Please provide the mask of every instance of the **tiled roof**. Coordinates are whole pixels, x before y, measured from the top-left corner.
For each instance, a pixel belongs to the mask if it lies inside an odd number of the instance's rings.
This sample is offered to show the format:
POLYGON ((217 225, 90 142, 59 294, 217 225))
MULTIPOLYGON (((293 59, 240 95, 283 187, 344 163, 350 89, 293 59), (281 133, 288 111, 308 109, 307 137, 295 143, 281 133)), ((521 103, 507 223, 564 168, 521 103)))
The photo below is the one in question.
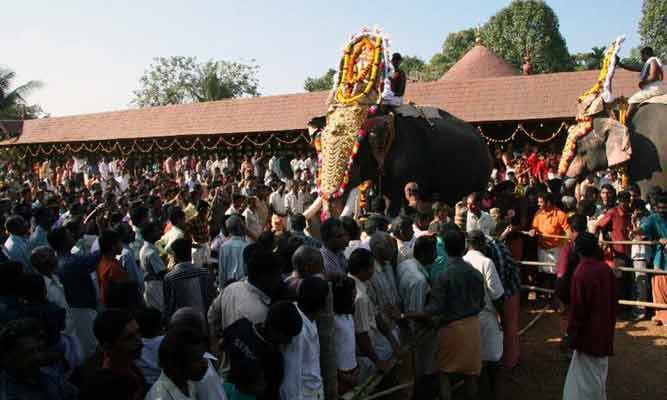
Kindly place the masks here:
MULTIPOLYGON (((310 118, 326 113, 327 92, 317 92, 241 99, 192 104, 148 108, 24 121, 22 134, 19 138, 4 141, 0 144, 19 144, 88 141, 243 133, 267 133, 305 129, 305 125, 310 118)), ((449 80, 409 84, 405 98, 418 104, 436 106, 472 123, 574 118, 576 98, 592 86, 597 79, 598 71, 513 76, 484 79, 453 81, 449 80)), ((614 80, 614 90, 617 95, 628 95, 636 90, 637 74, 619 69, 614 80)))
POLYGON ((519 75, 518 69, 514 67, 483 45, 477 45, 469 51, 440 78, 440 80, 447 81, 455 81, 481 79, 519 75))

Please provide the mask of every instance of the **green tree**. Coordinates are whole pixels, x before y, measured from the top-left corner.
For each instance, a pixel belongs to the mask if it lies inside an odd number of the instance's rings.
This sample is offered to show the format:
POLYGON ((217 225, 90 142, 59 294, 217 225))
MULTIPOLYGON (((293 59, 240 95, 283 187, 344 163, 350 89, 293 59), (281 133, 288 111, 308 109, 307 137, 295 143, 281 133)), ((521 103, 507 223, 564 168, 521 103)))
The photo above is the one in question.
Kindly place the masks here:
POLYGON ((523 64, 523 56, 530 55, 534 70, 539 73, 548 72, 568 71, 574 68, 573 62, 568 52, 565 40, 559 30, 559 21, 553 10, 543 1, 537 0, 513 0, 511 4, 494 15, 482 29, 482 37, 484 44, 501 57, 518 67, 523 64))
POLYGON ((195 57, 173 56, 173 57, 157 57, 140 79, 140 89, 133 91, 134 97, 132 103, 140 107, 156 106, 220 100, 245 96, 258 96, 257 65, 222 61, 208 61, 200 64, 195 57))
POLYGON ((15 80, 16 76, 15 72, 7 68, 0 67, 0 119, 31 119, 45 116, 45 114, 39 105, 30 105, 26 99, 31 92, 42 87, 42 83, 38 81, 29 81, 21 85, 15 86, 13 81, 15 80))
POLYGON ((667 57, 667 36, 665 33, 665 28, 667 25, 667 1, 663 0, 644 0, 642 8, 642 18, 639 27, 639 32, 641 36, 641 41, 644 46, 651 46, 659 57, 667 57))
POLYGON ((625 65, 633 65, 639 68, 642 66, 643 62, 641 61, 641 57, 640 53, 641 51, 640 47, 636 47, 631 49, 630 54, 629 56, 622 59, 621 63, 625 65))
POLYGON ((305 79, 304 85, 304 89, 309 92, 332 90, 334 83, 334 77, 336 74, 336 70, 330 68, 323 76, 316 78, 309 77, 305 79))
POLYGON ((435 54, 431 59, 428 66, 428 75, 431 80, 437 80, 470 50, 474 47, 476 38, 476 30, 472 28, 450 33, 445 40, 442 47, 442 51, 435 54))
POLYGON ((423 76, 427 63, 426 65, 425 61, 416 56, 403 56, 403 60, 401 64, 401 69, 405 72, 407 76, 413 79, 420 80, 424 80, 423 76))
POLYGON ((203 64, 199 67, 198 75, 199 79, 194 86, 190 88, 192 97, 198 102, 213 101, 246 96, 259 96, 257 75, 258 67, 255 65, 250 65, 234 62, 218 61, 216 62, 210 61, 203 64))
POLYGON ((606 47, 593 47, 590 52, 580 53, 575 54, 573 57, 575 65, 575 69, 579 71, 600 69, 605 56, 606 51, 606 47))

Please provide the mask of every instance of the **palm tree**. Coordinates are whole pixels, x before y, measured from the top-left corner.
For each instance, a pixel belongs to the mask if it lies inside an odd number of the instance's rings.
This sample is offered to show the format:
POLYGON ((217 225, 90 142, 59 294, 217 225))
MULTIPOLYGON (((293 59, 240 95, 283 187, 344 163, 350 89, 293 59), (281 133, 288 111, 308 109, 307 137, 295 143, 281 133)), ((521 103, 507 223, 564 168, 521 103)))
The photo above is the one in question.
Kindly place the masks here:
POLYGON ((600 47, 594 47, 591 49, 591 53, 589 53, 587 69, 600 69, 605 56, 606 50, 606 46, 600 47))
POLYGON ((41 87, 42 83, 38 81, 30 81, 24 84, 11 89, 12 83, 16 76, 15 72, 9 69, 0 67, 0 119, 23 119, 35 117, 38 106, 32 106, 27 104, 26 97, 33 91, 41 87))

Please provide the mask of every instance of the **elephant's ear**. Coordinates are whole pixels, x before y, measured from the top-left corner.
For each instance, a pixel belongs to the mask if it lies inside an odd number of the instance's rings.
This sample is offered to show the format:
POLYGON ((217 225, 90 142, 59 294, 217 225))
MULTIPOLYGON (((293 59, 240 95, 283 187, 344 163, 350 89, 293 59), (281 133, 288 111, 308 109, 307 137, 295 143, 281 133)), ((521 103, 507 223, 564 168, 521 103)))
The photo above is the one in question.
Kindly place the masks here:
POLYGON ((606 153, 608 165, 609 167, 613 167, 630 160, 632 152, 630 144, 630 133, 627 127, 616 120, 609 118, 603 119, 596 119, 594 125, 595 131, 599 133, 604 132, 606 136, 606 153))

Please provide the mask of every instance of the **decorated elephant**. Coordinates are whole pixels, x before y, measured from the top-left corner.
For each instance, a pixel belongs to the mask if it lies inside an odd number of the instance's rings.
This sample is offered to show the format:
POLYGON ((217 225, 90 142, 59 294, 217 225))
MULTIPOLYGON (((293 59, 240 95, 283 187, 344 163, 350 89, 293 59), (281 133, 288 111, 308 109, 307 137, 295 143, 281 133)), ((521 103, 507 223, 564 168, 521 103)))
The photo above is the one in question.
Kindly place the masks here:
POLYGON ((653 185, 667 186, 667 96, 654 97, 645 103, 627 119, 627 101, 623 98, 615 98, 611 90, 613 78, 618 61, 618 55, 623 40, 622 36, 612 43, 605 56, 599 78, 595 85, 578 99, 577 108, 577 124, 570 128, 559 167, 559 172, 567 177, 566 185, 570 186, 589 172, 595 172, 609 168, 620 168, 626 175, 629 180, 637 182, 644 192, 653 185))
POLYGON ((629 122, 627 131, 624 125, 611 118, 604 115, 593 118, 592 132, 577 139, 575 154, 568 166, 566 176, 570 178, 578 178, 583 176, 588 172, 593 172, 620 165, 626 165, 629 179, 638 183, 644 193, 652 186, 657 185, 667 187, 667 104, 645 104, 638 109, 629 122), (624 145, 629 141, 630 147, 624 145))
POLYGON ((437 199, 452 203, 471 192, 485 189, 491 170, 491 160, 489 151, 481 136, 472 126, 439 109, 401 104, 403 98, 394 98, 392 102, 384 101, 391 87, 391 80, 400 75, 391 61, 394 56, 389 49, 389 38, 379 29, 364 29, 352 36, 344 48, 326 116, 312 120, 309 125, 311 134, 315 133, 315 143, 320 163, 318 178, 318 187, 325 215, 337 216, 350 208, 361 188, 369 187, 368 181, 372 181, 377 190, 390 200, 389 215, 396 215, 403 203, 403 190, 407 182, 417 182, 423 206, 429 200, 437 199))
MULTIPOLYGON (((326 176, 339 175, 335 173, 348 166, 347 177, 343 176, 343 181, 347 180, 340 195, 329 197, 327 205, 331 215, 339 214, 351 191, 364 182, 371 180, 380 192, 389 199, 389 215, 396 216, 404 202, 404 187, 409 182, 417 182, 420 199, 426 202, 436 200, 453 204, 469 193, 486 189, 491 171, 491 155, 485 142, 473 126, 441 110, 434 108, 417 109, 413 106, 402 106, 397 109, 395 114, 368 118, 364 125, 365 135, 357 141, 356 155, 348 165, 341 165, 349 162, 349 158, 341 158, 323 153, 320 169, 321 183, 326 185, 326 176)), ((329 130, 323 128, 321 141, 328 141, 326 135, 334 134, 329 130)), ((333 180, 342 178, 333 176, 333 180)))

